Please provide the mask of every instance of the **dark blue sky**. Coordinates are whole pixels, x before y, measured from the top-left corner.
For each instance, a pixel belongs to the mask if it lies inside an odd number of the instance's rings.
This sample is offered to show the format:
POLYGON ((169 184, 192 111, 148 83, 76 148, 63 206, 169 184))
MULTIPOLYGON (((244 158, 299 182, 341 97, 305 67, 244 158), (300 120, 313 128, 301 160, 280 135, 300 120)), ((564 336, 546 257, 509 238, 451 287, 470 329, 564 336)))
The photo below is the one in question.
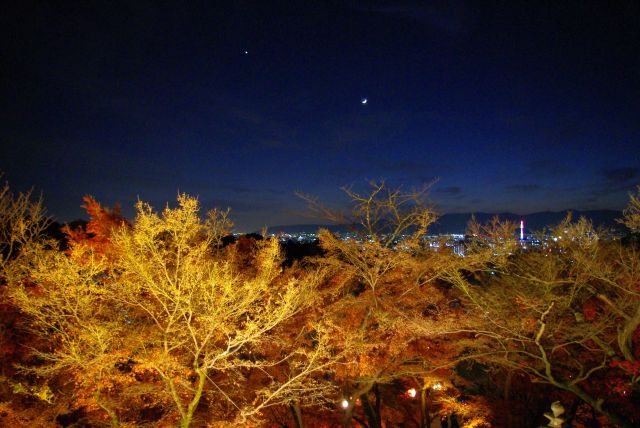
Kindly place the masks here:
POLYGON ((611 2, 305 1, 108 2, 14 2, 0 16, 0 169, 17 191, 33 186, 44 193, 49 211, 60 221, 81 217, 81 197, 89 193, 108 206, 120 201, 127 215, 138 196, 160 208, 180 191, 198 195, 205 207, 229 205, 240 230, 306 221, 295 214, 305 207, 292 193, 299 189, 335 204, 343 198, 338 187, 380 178, 409 187, 440 177, 430 194, 440 213, 478 211, 527 213, 540 210, 622 208, 640 177, 640 3, 623 1, 611 2))

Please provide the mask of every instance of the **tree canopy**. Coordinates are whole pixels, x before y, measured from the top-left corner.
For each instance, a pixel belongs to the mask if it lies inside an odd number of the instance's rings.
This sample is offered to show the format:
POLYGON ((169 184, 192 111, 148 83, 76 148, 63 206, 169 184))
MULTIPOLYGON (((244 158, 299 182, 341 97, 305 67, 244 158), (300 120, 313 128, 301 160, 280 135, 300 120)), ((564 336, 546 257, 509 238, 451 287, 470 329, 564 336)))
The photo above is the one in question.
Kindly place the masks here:
MULTIPOLYGON (((302 426, 425 427, 540 426, 552 402, 559 400, 567 411, 562 417, 573 426, 638 426, 638 392, 640 376, 640 260, 636 241, 611 240, 585 219, 568 219, 541 234, 539 247, 527 247, 516 238, 515 225, 497 218, 487 224, 470 223, 462 255, 453 251, 449 239, 427 240, 428 227, 438 217, 425 201, 425 190, 403 191, 375 181, 366 192, 344 189, 354 208, 346 214, 326 209, 314 197, 304 196, 315 211, 357 225, 355 238, 345 239, 327 230, 318 231, 320 254, 287 262, 278 238, 227 240, 232 227, 228 210, 201 214, 198 198, 181 194, 174 205, 159 210, 138 201, 135 219, 124 219, 118 208, 108 209, 89 196, 83 201, 91 220, 81 229, 66 228, 64 246, 45 235, 48 222, 41 201, 29 193, 14 195, 6 184, 0 194, 2 263, 0 268, 2 373, 0 420, 4 425, 67 426, 302 426)), ((638 197, 633 194, 621 222, 634 231, 638 197)))

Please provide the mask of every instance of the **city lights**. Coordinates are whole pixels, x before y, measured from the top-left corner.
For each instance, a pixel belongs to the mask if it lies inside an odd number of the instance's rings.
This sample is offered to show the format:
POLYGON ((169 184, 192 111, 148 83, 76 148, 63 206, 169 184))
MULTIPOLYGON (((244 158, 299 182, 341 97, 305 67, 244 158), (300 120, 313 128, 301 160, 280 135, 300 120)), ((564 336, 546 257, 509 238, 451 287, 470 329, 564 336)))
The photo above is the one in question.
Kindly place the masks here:
POLYGON ((407 390, 407 395, 412 398, 415 398, 417 394, 417 392, 415 388, 411 388, 407 390))

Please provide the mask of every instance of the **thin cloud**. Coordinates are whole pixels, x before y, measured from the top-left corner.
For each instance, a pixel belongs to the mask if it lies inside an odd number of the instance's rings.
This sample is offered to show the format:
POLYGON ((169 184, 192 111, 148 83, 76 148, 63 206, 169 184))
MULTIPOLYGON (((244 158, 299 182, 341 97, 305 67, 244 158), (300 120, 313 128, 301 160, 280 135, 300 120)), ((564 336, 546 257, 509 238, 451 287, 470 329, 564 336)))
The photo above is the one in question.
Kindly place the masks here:
POLYGON ((447 187, 437 188, 434 193, 438 193, 452 195, 459 195, 462 191, 461 187, 455 186, 449 186, 447 187))
POLYGON ((630 181, 640 179, 640 168, 634 167, 620 167, 618 168, 607 168, 603 169, 602 174, 606 181, 612 184, 624 184, 630 181))
POLYGON ((375 141, 378 144, 391 141, 404 132, 413 116, 413 113, 402 111, 381 111, 383 112, 372 113, 364 115, 360 114, 348 115, 337 119, 333 118, 324 122, 322 126, 324 134, 328 136, 322 143, 322 147, 329 147, 340 150, 364 145, 369 146, 375 141))
POLYGON ((514 184, 516 185, 511 185, 505 186, 505 190, 509 192, 532 192, 537 191, 541 189, 541 186, 537 184, 514 184))
POLYGON ((603 168, 599 171, 600 181, 597 185, 587 191, 583 201, 591 208, 600 208, 606 206, 613 206, 611 202, 615 200, 622 206, 622 201, 626 201, 626 194, 633 189, 640 179, 640 168, 636 167, 615 167, 613 168, 603 168))
POLYGON ((431 169, 432 169, 432 165, 424 162, 419 161, 405 160, 400 160, 398 161, 389 161, 385 162, 380 165, 383 170, 390 172, 400 172, 408 174, 419 174, 431 169))
POLYGON ((547 176, 563 176, 568 174, 573 171, 565 164, 557 162, 546 160, 535 160, 527 163, 527 174, 538 176, 542 175, 547 176))

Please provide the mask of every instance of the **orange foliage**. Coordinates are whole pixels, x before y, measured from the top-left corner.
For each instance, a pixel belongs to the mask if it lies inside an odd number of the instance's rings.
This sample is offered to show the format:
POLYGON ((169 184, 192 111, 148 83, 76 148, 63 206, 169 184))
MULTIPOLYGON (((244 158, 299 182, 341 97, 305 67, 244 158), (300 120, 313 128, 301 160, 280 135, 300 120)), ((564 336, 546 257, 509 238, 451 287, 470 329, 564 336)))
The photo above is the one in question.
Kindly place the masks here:
POLYGON ((90 218, 90 220, 84 229, 80 227, 72 229, 67 225, 62 229, 67 237, 69 249, 79 245, 86 245, 95 252, 102 255, 109 256, 112 250, 111 243, 111 238, 113 231, 123 226, 128 224, 126 220, 122 215, 120 206, 118 205, 111 209, 104 207, 92 197, 87 195, 83 199, 84 203, 81 207, 86 210, 90 218))

